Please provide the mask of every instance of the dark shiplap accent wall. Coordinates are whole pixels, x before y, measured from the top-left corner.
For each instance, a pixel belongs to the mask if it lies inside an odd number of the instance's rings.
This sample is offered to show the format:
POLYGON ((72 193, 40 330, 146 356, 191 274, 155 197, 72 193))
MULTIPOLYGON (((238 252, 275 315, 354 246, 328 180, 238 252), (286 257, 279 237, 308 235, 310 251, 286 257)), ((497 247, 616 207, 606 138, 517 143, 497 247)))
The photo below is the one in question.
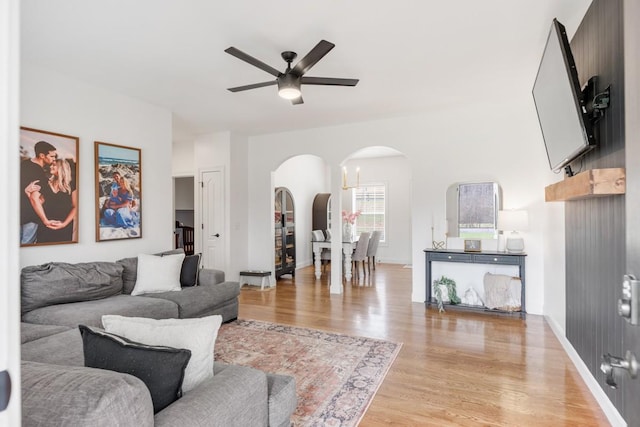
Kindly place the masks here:
MULTIPOLYGON (((622 400, 620 392, 607 387, 599 368, 602 354, 623 355, 622 342, 622 319, 617 315, 616 306, 620 293, 622 278, 625 271, 625 196, 608 196, 565 203, 567 337, 580 356, 616 406, 621 412, 622 400)), ((589 77, 599 75, 598 91, 611 84, 611 104, 598 126, 598 147, 582 159, 571 164, 574 171, 625 166, 624 141, 624 80, 622 0, 594 0, 571 42, 581 84, 585 84, 589 77)))

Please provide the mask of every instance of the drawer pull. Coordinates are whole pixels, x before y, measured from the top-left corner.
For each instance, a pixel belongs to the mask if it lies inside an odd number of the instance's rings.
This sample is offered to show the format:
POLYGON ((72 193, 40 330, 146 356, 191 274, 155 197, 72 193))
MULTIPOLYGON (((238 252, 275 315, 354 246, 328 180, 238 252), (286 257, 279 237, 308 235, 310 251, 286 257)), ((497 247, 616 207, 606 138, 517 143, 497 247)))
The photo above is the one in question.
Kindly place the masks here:
POLYGON ((448 256, 448 259, 452 259, 452 256, 448 256))
POLYGON ((498 261, 498 258, 496 258, 492 259, 496 262, 498 261))

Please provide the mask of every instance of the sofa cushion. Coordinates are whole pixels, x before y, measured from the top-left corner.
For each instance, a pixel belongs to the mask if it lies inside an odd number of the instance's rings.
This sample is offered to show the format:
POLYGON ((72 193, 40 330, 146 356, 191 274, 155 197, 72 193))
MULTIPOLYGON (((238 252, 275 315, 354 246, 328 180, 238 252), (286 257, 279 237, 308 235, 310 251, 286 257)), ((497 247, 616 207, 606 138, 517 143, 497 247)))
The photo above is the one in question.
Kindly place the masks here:
POLYGON ((198 283, 198 277, 201 254, 195 254, 193 255, 186 256, 182 264, 180 276, 180 283, 182 287, 187 287, 196 286, 198 283))
POLYGON ((23 361, 21 367, 22 411, 22 427, 53 425, 105 427, 120 426, 153 427, 153 407, 149 391, 141 380, 130 375, 104 370, 81 367, 72 367, 23 361))
POLYGON ((164 346, 152 346, 133 342, 122 337, 102 331, 95 330, 83 325, 79 326, 82 337, 85 362, 85 366, 94 368, 105 369, 132 375, 142 380, 149 390, 153 404, 155 414, 181 397, 182 393, 181 389, 186 367, 191 355, 190 350, 172 348, 164 346))
POLYGON ((269 426, 276 426, 289 425, 291 416, 295 410, 297 405, 296 384, 294 376, 267 373, 268 391, 268 400, 269 426))
POLYGON ((164 256, 160 256, 141 254, 138 257, 138 267, 136 283, 130 295, 140 295, 150 293, 156 293, 170 291, 181 291, 180 279, 181 269, 185 254, 179 254, 164 256))
POLYGON ((215 376, 204 382, 191 393, 187 393, 180 399, 155 416, 155 427, 196 426, 268 426, 267 382, 265 372, 248 367, 229 365, 215 364, 215 376), (206 401, 202 402, 205 395, 206 401))
POLYGON ((238 282, 225 282, 214 285, 200 286, 183 288, 181 292, 169 292, 144 295, 151 298, 156 298, 170 300, 177 304, 179 308, 179 318, 185 318, 200 317, 213 314, 215 309, 237 299, 240 292, 240 288, 238 282))
POLYGON ((122 259, 115 262, 123 267, 122 280, 123 278, 123 287, 122 292, 125 294, 131 294, 135 286, 137 275, 137 257, 131 257, 122 259))
POLYGON ((204 268, 199 270, 198 277, 198 285, 214 285, 225 281, 225 273, 221 270, 204 268))
POLYGON ((213 359, 215 342, 219 328, 222 322, 222 317, 218 315, 195 319, 150 319, 138 317, 126 317, 114 315, 105 315, 101 320, 106 331, 126 338, 133 341, 149 345, 164 346, 187 349, 191 351, 191 358, 187 366, 182 389, 186 393, 193 389, 206 380, 213 377, 213 359))
POLYGON ((177 305, 173 302, 165 299, 149 298, 145 296, 135 296, 119 294, 108 298, 97 300, 55 305, 41 308, 28 312, 23 316, 22 320, 31 323, 62 325, 76 327, 80 324, 98 327, 102 326, 101 317, 105 314, 117 314, 127 316, 137 316, 153 318, 165 318, 178 317, 179 313, 177 305))
POLYGON ((77 328, 71 328, 65 332, 41 338, 33 341, 27 342, 21 345, 21 360, 68 366, 84 366, 84 360, 83 347, 81 335, 77 328))
MULTIPOLYGON (((122 278, 123 276, 123 288, 122 292, 125 294, 131 294, 132 290, 134 289, 137 277, 137 267, 138 257, 130 257, 128 258, 124 258, 116 261, 117 264, 122 265, 123 269, 122 278)), ((184 250, 181 248, 172 250, 166 251, 154 254, 160 256, 177 254, 184 253, 184 250)))
POLYGON ((43 325, 21 322, 21 342, 22 344, 42 338, 48 336, 58 334, 65 331, 70 330, 70 327, 65 326, 47 325, 43 325))
POLYGON ((49 263, 41 265, 24 267, 21 273, 21 308, 23 314, 35 309, 57 304, 93 300, 104 298, 121 293, 123 288, 122 275, 122 266, 112 262, 72 263, 49 263))

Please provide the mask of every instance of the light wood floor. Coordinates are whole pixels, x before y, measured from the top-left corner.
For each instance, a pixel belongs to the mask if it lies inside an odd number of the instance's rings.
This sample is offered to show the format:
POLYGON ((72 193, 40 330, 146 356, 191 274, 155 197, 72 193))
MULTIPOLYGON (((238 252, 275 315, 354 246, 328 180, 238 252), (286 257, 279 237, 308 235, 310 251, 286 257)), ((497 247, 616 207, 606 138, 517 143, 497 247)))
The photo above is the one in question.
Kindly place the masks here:
POLYGON ((243 287, 240 298, 240 317, 402 342, 403 346, 363 419, 361 426, 395 425, 402 426, 490 425, 495 426, 609 426, 607 420, 548 325, 541 316, 529 315, 524 319, 451 311, 440 313, 436 309, 426 309, 422 303, 411 303, 411 270, 400 265, 380 264, 370 277, 346 284, 343 295, 329 294, 328 281, 329 271, 319 280, 315 280, 312 267, 297 270, 295 279, 285 276, 279 280, 275 289, 264 291, 243 287))

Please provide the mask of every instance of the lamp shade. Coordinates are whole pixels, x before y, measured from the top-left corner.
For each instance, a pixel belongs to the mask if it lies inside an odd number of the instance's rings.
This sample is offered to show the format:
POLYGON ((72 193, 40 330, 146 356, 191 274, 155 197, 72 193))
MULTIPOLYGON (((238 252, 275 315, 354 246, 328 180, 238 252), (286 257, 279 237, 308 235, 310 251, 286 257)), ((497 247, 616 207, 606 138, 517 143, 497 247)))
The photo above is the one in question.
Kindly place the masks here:
POLYGON ((527 211, 523 210, 500 210, 498 213, 498 218, 497 229, 504 231, 526 231, 528 228, 528 215, 527 211))

